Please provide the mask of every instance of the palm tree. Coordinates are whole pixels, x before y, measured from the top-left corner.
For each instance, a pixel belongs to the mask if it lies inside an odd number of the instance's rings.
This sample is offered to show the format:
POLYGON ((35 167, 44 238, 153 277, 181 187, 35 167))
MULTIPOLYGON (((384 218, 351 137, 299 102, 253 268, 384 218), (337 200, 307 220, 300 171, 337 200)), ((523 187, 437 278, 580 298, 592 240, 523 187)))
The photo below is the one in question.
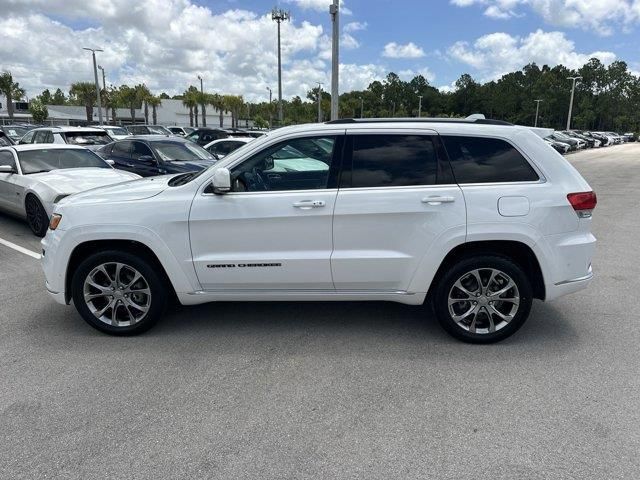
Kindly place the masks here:
POLYGON ((144 111, 145 123, 149 125, 149 107, 148 100, 152 95, 150 91, 146 86, 147 85, 142 84, 137 86, 138 94, 142 102, 144 107, 144 111))
MULTIPOLYGON (((197 109, 198 100, 196 96, 197 92, 196 87, 190 86, 188 90, 183 93, 183 105, 189 109, 190 125, 192 128, 194 125, 194 108, 197 109), (195 89, 195 95, 194 93, 195 89)), ((197 116, 195 125, 197 126, 197 116)))
POLYGON ((232 128, 237 128, 238 124, 238 119, 239 113, 242 108, 244 104, 243 97, 234 95, 225 95, 224 98, 225 106, 226 110, 230 111, 232 115, 232 128))
POLYGON ((206 105, 208 102, 208 94, 203 92, 199 92, 197 95, 198 103, 201 107, 202 117, 202 126, 206 128, 206 105))
POLYGON ((85 107, 87 122, 89 123, 93 122, 93 107, 97 98, 97 94, 95 84, 91 82, 76 82, 72 84, 69 92, 70 96, 74 98, 78 104, 86 106, 85 107))
POLYGON ((146 102, 147 105, 151 106, 152 110, 152 116, 153 124, 157 124, 157 107, 161 106, 162 102, 162 100, 157 96, 151 95, 147 97, 146 102))
POLYGON ((141 105, 142 99, 142 84, 135 87, 130 87, 126 85, 120 86, 119 95, 120 99, 123 105, 125 105, 130 109, 131 121, 132 124, 135 124, 135 110, 141 105))
POLYGON ((209 97, 208 102, 212 106, 219 111, 219 116, 220 128, 223 128, 224 117, 223 116, 226 107, 225 106, 224 97, 218 94, 214 94, 209 97))
POLYGON ((20 87, 18 82, 14 82, 11 73, 7 71, 0 73, 0 92, 5 95, 7 104, 8 115, 10 119, 13 119, 13 99, 21 99, 25 94, 25 90, 20 87))

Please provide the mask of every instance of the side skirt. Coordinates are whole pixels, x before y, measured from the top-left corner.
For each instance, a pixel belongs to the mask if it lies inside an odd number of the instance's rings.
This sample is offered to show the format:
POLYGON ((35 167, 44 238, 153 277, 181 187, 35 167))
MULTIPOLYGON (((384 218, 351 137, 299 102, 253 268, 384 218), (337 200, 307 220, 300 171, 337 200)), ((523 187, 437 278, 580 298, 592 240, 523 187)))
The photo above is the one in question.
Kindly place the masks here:
POLYGON ((303 291, 257 290, 248 290, 244 291, 200 291, 189 293, 177 293, 181 305, 193 305, 211 302, 226 301, 240 302, 245 301, 316 301, 388 301, 411 305, 421 305, 424 301, 427 292, 413 293, 405 292, 353 291, 303 291))

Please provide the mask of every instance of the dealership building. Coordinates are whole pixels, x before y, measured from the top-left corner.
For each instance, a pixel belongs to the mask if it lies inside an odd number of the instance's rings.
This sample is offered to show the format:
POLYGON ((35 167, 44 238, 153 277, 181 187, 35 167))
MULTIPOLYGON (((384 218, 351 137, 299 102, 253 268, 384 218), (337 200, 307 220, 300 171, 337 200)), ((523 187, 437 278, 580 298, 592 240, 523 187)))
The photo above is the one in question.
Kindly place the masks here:
MULTIPOLYGON (((85 106, 55 105, 47 105, 48 113, 47 125, 61 125, 84 126, 90 123, 98 124, 99 118, 97 106, 93 108, 93 122, 87 122, 85 106)), ((190 126, 189 109, 183 105, 182 100, 170 99, 163 99, 161 105, 156 108, 157 123, 166 126, 190 126)), ((0 95, 0 124, 21 123, 32 123, 32 118, 28 108, 28 102, 22 101, 13 101, 14 108, 13 121, 9 117, 5 97, 0 95)), ((134 109, 134 121, 132 122, 131 112, 129 108, 116 108, 115 121, 112 117, 112 109, 103 108, 103 121, 110 124, 125 125, 135 123, 146 123, 144 108, 134 109)), ((220 127, 220 112, 211 106, 206 107, 206 125, 210 127, 220 127)), ((222 128, 228 128, 232 127, 232 118, 230 112, 222 112, 222 128)), ((252 122, 240 119, 239 126, 243 127, 251 126, 252 122)), ((152 108, 148 107, 148 123, 153 123, 152 108)), ((197 125, 202 127, 202 114, 199 110, 197 125)))

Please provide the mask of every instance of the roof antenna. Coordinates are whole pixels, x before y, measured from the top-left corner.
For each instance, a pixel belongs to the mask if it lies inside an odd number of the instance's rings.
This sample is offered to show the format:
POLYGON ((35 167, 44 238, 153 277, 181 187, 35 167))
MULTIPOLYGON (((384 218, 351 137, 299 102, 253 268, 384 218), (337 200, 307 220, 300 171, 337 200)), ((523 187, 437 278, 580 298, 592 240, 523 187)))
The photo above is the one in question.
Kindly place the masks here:
POLYGON ((484 114, 476 113, 477 114, 473 114, 466 117, 466 121, 467 120, 473 121, 481 119, 483 120, 487 118, 485 116, 484 114))

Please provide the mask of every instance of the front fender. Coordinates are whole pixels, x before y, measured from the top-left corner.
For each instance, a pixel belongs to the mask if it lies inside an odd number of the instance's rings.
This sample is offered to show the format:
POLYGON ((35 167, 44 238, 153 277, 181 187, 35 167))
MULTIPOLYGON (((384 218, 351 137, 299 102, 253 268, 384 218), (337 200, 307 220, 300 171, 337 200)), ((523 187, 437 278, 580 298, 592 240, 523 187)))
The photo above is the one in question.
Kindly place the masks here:
POLYGON ((56 291, 63 291, 67 281, 66 276, 70 258, 77 247, 85 243, 93 241, 117 240, 137 242, 149 248, 155 255, 165 270, 170 281, 176 293, 189 293, 200 289, 200 285, 195 274, 188 244, 186 248, 178 251, 177 257, 159 235, 151 229, 140 225, 118 224, 101 225, 97 224, 74 227, 68 230, 57 230, 49 233, 45 239, 50 251, 46 253, 52 257, 48 260, 53 262, 48 269, 47 281, 56 287, 56 291))

